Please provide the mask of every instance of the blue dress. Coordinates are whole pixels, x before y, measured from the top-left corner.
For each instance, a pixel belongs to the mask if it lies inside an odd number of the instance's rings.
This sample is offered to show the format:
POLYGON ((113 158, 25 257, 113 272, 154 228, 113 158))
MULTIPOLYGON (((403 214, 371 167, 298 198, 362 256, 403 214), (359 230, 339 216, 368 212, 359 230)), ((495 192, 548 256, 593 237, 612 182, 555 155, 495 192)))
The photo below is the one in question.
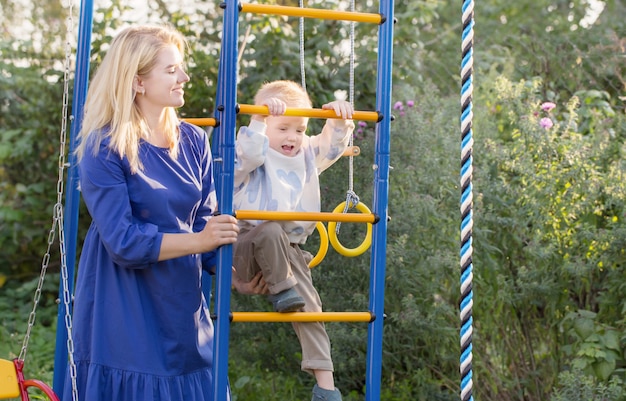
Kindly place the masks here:
MULTIPOLYGON (((109 140, 104 140, 95 156, 91 148, 87 148, 79 166, 81 191, 92 219, 82 250, 78 271, 73 316, 74 359, 77 367, 77 383, 79 400, 91 401, 213 401, 213 327, 201 286, 202 269, 212 266, 213 253, 187 256, 159 262, 158 258, 163 233, 187 233, 200 231, 216 208, 210 149, 207 135, 196 127, 183 122, 180 126, 179 154, 175 161, 166 150, 142 141, 139 148, 139 156, 144 168, 140 173, 131 174, 128 160, 120 157, 108 148, 109 140)), ((72 400, 72 385, 68 374, 64 388, 64 400, 72 400)))

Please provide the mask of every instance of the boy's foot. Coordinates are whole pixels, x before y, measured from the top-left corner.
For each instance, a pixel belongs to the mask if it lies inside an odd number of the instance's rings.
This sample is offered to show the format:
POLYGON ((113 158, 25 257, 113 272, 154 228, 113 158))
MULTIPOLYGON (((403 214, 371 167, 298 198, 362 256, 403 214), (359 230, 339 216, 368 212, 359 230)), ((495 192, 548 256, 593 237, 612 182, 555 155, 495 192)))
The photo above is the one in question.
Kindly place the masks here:
POLYGON ((301 308, 305 306, 305 301, 297 292, 294 288, 290 288, 277 294, 272 294, 268 296, 269 301, 272 302, 275 311, 280 313, 293 312, 300 310, 301 308))
POLYGON ((342 401, 342 397, 340 392, 336 387, 334 390, 330 390, 321 388, 317 384, 313 387, 313 391, 312 401, 342 401))

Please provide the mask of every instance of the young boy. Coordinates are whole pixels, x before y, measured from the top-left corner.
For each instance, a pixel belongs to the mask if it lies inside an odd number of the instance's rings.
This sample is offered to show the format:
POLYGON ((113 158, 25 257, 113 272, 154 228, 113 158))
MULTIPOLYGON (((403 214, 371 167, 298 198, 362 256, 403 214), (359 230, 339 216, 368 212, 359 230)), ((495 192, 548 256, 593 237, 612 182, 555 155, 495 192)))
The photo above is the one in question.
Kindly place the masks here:
MULTIPOLYGON (((237 138, 236 149, 234 209, 280 211, 319 212, 321 208, 318 175, 338 160, 346 148, 354 128, 352 120, 353 108, 347 101, 336 101, 323 105, 323 109, 334 110, 339 119, 328 119, 320 135, 305 136, 309 118, 282 116, 287 108, 313 108, 310 99, 301 85, 291 81, 275 81, 263 85, 255 97, 255 104, 268 106, 270 116, 253 115, 249 126, 241 126, 237 138)), ((315 222, 301 221, 241 221, 239 237, 234 245, 233 261, 241 281, 250 282, 260 270, 270 293, 268 297, 277 312, 289 312, 301 310, 307 312, 322 312, 320 296, 313 285, 308 263, 312 256, 299 248, 315 228, 315 222)), ((294 321, 293 326, 302 347, 302 369, 315 377, 317 382, 313 389, 313 401, 337 401, 342 399, 339 390, 335 388, 329 338, 322 322, 304 323, 294 321)))

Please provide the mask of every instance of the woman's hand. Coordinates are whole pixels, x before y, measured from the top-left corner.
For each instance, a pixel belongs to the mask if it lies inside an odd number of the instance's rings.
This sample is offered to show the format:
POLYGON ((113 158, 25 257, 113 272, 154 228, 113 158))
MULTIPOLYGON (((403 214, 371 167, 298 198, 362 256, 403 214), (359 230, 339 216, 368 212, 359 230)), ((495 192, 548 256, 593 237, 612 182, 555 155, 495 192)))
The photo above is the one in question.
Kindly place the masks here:
POLYGON ((223 215, 217 215, 210 218, 204 228, 200 233, 204 249, 203 252, 207 252, 215 249, 223 245, 235 243, 239 230, 236 218, 230 215, 225 214, 223 215))
POLYGON ((217 215, 210 218, 202 231, 195 233, 165 233, 162 240, 158 260, 161 261, 188 255, 209 252, 223 245, 235 243, 239 230, 236 219, 230 215, 217 215))
POLYGON ((238 292, 242 294, 251 295, 257 295, 268 294, 269 292, 266 282, 264 280, 261 272, 259 272, 254 276, 250 282, 245 282, 239 279, 235 268, 233 266, 232 271, 232 280, 233 288, 238 292))

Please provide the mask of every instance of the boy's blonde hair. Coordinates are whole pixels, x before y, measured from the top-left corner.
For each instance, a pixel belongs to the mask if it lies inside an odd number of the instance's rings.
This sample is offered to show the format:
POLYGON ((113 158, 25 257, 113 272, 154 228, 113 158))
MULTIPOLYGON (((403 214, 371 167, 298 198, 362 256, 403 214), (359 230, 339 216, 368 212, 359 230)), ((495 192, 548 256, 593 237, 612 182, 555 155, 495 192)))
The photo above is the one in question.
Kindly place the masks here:
MULTIPOLYGON (((76 150, 79 161, 84 154, 87 145, 92 145, 96 155, 105 135, 111 138, 110 148, 121 157, 127 157, 133 174, 143 168, 138 156, 138 148, 143 132, 148 131, 147 124, 134 101, 136 94, 133 88, 134 77, 148 75, 155 66, 159 51, 168 46, 175 45, 184 56, 187 45, 186 41, 181 33, 172 28, 163 26, 138 26, 124 29, 116 36, 91 82, 85 105, 85 111, 79 136, 80 142, 76 150)), ((176 158, 179 138, 178 127, 179 121, 175 109, 169 106, 165 118, 165 127, 170 154, 176 158)))
POLYGON ((287 107, 296 108, 312 108, 312 103, 307 92, 297 82, 286 80, 279 80, 266 83, 259 89, 254 99, 255 105, 263 105, 270 98, 278 98, 286 103, 287 107))

